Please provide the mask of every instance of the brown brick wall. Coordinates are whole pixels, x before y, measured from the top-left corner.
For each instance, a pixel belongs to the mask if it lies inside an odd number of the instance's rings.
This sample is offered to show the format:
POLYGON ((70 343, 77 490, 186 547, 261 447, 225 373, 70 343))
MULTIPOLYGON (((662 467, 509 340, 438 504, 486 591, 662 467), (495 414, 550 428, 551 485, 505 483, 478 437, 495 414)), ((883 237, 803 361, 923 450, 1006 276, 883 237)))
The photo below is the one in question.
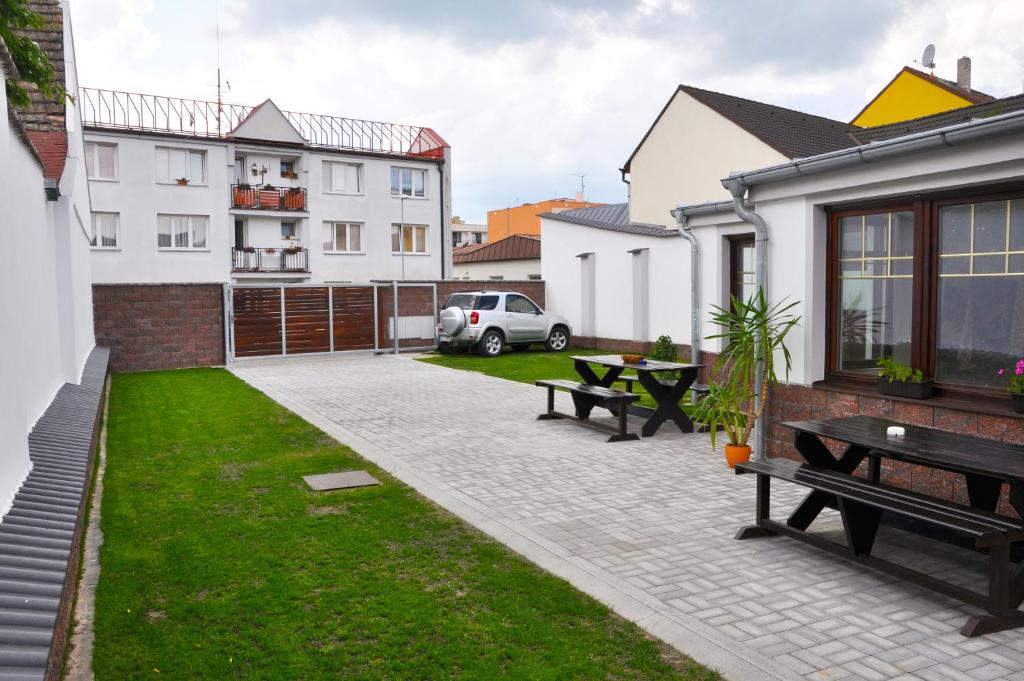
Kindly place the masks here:
MULTIPOLYGON (((896 400, 881 396, 862 395, 821 388, 793 385, 778 385, 773 388, 768 408, 767 455, 800 459, 793 446, 793 432, 781 424, 785 421, 834 418, 857 415, 871 415, 896 421, 1024 445, 1024 419, 948 408, 933 403, 896 400)), ((965 484, 962 476, 930 468, 882 459, 882 480, 891 484, 962 503, 967 501, 965 484)), ((1000 512, 1014 514, 1005 497, 1000 504, 1000 512)))
POLYGON ((118 284, 119 285, 93 285, 94 317, 96 344, 111 348, 110 369, 114 372, 128 372, 190 367, 224 365, 223 289, 221 284, 164 284, 152 285, 118 284))

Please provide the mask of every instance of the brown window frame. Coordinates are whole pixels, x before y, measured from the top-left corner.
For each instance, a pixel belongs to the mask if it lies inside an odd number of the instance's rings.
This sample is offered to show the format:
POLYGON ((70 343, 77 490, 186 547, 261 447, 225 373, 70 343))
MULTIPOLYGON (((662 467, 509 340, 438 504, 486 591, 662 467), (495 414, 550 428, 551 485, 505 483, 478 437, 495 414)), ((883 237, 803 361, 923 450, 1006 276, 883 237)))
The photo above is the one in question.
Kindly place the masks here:
MULTIPOLYGON (((938 233, 940 208, 952 205, 1018 199, 1024 199, 1024 184, 1010 184, 927 194, 910 198, 879 199, 861 203, 827 207, 826 270, 826 310, 827 314, 825 368, 826 382, 849 385, 860 390, 871 390, 876 380, 876 375, 839 369, 839 349, 838 342, 840 318, 838 268, 840 219, 845 217, 905 211, 912 211, 914 215, 914 261, 911 349, 911 365, 931 379, 935 375, 937 344, 939 265, 938 233)), ((936 382, 937 396, 963 399, 1005 397, 1005 391, 998 388, 936 382)))
POLYGON ((743 234, 727 235, 726 239, 728 240, 730 252, 729 259, 729 287, 730 299, 739 297, 740 290, 736 275, 739 271, 740 261, 739 254, 743 246, 748 245, 755 245, 755 234, 751 233, 745 233, 743 234))

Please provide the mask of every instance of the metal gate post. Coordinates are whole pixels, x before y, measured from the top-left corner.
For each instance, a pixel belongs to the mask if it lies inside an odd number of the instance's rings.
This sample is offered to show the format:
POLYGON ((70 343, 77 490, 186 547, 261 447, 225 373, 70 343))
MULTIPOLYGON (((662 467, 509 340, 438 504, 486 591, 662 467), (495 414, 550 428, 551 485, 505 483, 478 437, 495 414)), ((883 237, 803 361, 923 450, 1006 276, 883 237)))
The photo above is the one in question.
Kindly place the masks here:
POLYGON ((286 326, 285 299, 285 289, 283 285, 280 289, 281 338, 282 346, 282 355, 287 355, 286 326))
POLYGON ((399 345, 398 322, 399 317, 398 312, 399 297, 397 281, 393 280, 392 284, 393 296, 393 327, 392 331, 393 339, 393 354, 399 354, 399 345))
POLYGON ((232 288, 229 284, 224 284, 223 289, 223 311, 225 364, 230 364, 234 363, 234 337, 233 328, 234 324, 233 311, 232 288))
POLYGON ((377 283, 373 283, 373 305, 374 323, 373 327, 374 333, 374 352, 379 351, 379 310, 378 287, 377 283))
POLYGON ((432 284, 433 295, 432 318, 432 323, 434 332, 433 334, 434 346, 437 347, 438 343, 437 327, 439 322, 438 316, 437 299, 437 285, 436 282, 432 284))
POLYGON ((329 326, 330 352, 334 353, 334 325, 333 302, 333 287, 328 284, 328 307, 329 317, 328 322, 329 326))

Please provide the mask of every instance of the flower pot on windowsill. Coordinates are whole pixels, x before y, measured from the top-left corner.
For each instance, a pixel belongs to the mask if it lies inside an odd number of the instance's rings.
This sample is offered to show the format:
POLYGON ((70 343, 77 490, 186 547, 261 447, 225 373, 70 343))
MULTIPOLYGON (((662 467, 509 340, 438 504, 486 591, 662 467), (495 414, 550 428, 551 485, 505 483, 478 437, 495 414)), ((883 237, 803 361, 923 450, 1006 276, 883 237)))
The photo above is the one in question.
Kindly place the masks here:
POLYGON ((915 399, 926 399, 932 397, 934 390, 934 382, 930 379, 926 379, 918 382, 912 381, 890 381, 883 378, 878 378, 878 384, 879 392, 884 395, 915 399))
POLYGON ((298 179, 298 174, 294 171, 290 171, 286 170, 286 171, 281 172, 281 177, 289 179, 298 179))
POLYGON ((189 184, 189 180, 186 178, 177 178, 176 181, 177 185, 181 186, 185 186, 189 184))
POLYGON ((1018 413, 1024 413, 1024 393, 1012 393, 1011 396, 1013 406, 1013 410, 1018 413))

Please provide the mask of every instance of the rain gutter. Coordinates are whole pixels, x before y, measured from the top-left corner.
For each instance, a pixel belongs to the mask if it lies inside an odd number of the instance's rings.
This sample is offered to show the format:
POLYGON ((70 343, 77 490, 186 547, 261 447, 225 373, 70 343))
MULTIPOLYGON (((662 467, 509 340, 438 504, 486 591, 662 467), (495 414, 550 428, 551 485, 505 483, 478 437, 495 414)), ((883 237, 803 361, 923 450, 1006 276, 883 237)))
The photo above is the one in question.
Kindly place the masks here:
MULTIPOLYGON (((692 228, 689 224, 687 215, 682 206, 669 212, 676 218, 678 234, 690 243, 691 277, 691 363, 700 364, 700 320, 699 305, 700 301, 699 276, 699 242, 692 232, 692 228)), ((694 406, 697 402, 697 393, 691 390, 691 400, 694 406)))

